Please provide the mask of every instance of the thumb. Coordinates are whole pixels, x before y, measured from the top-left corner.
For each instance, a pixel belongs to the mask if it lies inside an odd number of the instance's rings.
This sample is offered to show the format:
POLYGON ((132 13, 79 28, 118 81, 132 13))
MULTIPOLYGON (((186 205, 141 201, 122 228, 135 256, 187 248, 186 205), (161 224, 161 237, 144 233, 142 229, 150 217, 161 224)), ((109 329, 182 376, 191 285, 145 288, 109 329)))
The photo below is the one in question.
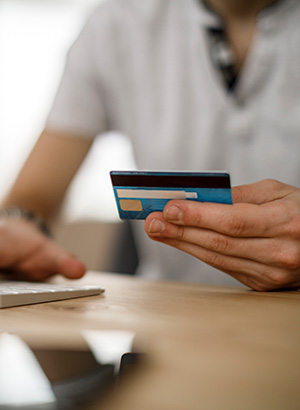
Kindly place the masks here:
POLYGON ((278 181, 270 179, 266 179, 264 180, 250 184, 232 187, 232 197, 233 203, 249 203, 258 205, 274 201, 282 198, 288 195, 293 191, 293 187, 289 185, 284 184, 278 181))

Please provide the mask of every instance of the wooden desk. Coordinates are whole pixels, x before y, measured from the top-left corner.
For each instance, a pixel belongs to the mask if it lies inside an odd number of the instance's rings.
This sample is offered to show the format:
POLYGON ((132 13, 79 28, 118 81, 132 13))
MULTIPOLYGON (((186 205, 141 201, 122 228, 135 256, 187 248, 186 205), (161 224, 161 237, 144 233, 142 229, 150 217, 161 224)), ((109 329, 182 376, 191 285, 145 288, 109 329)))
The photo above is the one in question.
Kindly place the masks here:
POLYGON ((300 408, 300 292, 259 293, 242 289, 217 287, 178 283, 154 282, 122 276, 97 273, 90 273, 81 281, 87 283, 101 283, 107 291, 101 296, 0 310, 0 330, 13 332, 36 344, 43 345, 75 346, 81 343, 80 330, 85 329, 125 329, 135 331, 142 341, 146 343, 151 363, 144 368, 123 387, 117 396, 107 401, 100 409, 161 410, 216 410, 261 410, 295 410, 300 408))

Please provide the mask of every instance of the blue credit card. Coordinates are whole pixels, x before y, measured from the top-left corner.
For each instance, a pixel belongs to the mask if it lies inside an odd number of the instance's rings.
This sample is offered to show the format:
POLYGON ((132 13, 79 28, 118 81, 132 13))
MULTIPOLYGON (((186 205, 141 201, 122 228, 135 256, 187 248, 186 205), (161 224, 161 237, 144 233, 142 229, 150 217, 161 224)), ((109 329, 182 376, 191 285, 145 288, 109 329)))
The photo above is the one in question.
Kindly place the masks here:
POLYGON ((214 202, 219 203, 232 204, 230 176, 227 172, 170 172, 136 171, 111 171, 110 174, 120 219, 145 219, 151 212, 158 211, 162 211, 169 200, 176 199, 181 199, 205 202, 214 202))

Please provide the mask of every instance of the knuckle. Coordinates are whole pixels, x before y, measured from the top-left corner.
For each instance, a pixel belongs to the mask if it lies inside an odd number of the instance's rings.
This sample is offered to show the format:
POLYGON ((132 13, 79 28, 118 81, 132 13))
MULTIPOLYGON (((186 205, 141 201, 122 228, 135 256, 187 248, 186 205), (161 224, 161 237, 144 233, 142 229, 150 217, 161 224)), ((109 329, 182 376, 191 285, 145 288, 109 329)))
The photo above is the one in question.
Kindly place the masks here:
POLYGON ((270 288, 267 284, 260 282, 254 282, 256 283, 251 283, 250 286, 253 290, 260 292, 265 292, 270 290, 270 288))
POLYGON ((300 213, 299 204, 292 200, 287 200, 283 203, 282 201, 277 202, 274 206, 275 214, 284 216, 284 218, 278 226, 276 233, 279 236, 286 236, 290 238, 300 240, 300 213))
POLYGON ((232 198, 234 203, 237 203, 242 201, 243 197, 243 188, 240 186, 235 186, 233 187, 232 188, 232 198))
POLYGON ((210 245, 213 250, 217 252, 227 253, 229 246, 229 240, 226 236, 222 235, 215 235, 211 240, 210 245))
POLYGON ((269 190, 276 192, 280 190, 282 188, 283 184, 280 182, 274 179, 268 178, 270 179, 265 179, 264 181, 267 185, 269 190))
POLYGON ((176 235, 176 240, 177 238, 180 242, 181 241, 185 239, 185 228, 181 226, 177 226, 176 235))
POLYGON ((285 287, 289 282, 289 276, 286 271, 281 273, 273 276, 272 284, 273 288, 271 289, 279 289, 285 287))
POLYGON ((196 207, 194 205, 196 204, 192 203, 195 201, 189 201, 188 208, 187 208, 191 214, 189 216, 187 212, 184 212, 182 220, 182 222, 188 225, 190 224, 194 226, 201 226, 203 221, 203 219, 202 215, 196 207))
POLYGON ((279 264, 286 268, 291 270, 298 269, 300 266, 300 253, 298 249, 294 248, 295 249, 290 248, 286 249, 278 254, 276 259, 279 264))
POLYGON ((218 268, 223 268, 224 263, 222 263, 221 256, 216 253, 212 252, 208 252, 206 255, 206 259, 205 262, 211 266, 218 268))
POLYGON ((269 269, 265 271, 264 277, 265 279, 265 283, 263 284, 262 285, 266 291, 271 290, 283 288, 285 286, 290 282, 290 275, 288 271, 284 270, 277 270, 269 268, 269 269))
POLYGON ((245 222, 241 217, 237 215, 233 218, 231 217, 224 221, 224 226, 225 228, 229 235, 230 234, 235 236, 239 236, 245 233, 247 228, 245 222))
POLYGON ((300 237, 300 214, 297 214, 292 217, 286 227, 286 234, 290 237, 294 239, 299 239, 300 237))

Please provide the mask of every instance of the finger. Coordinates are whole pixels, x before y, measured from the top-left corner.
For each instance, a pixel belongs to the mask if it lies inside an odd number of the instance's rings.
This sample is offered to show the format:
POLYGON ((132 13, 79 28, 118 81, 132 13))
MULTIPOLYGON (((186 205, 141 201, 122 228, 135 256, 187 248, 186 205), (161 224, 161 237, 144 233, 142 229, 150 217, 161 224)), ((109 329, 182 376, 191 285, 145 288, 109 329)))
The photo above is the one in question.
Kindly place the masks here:
POLYGON ((65 255, 58 259, 57 264, 57 272, 62 275, 70 279, 76 279, 80 278, 85 274, 86 270, 86 268, 84 264, 72 255, 65 255))
POLYGON ((228 274, 247 286, 248 286, 255 290, 264 291, 287 288, 291 288, 299 286, 299 279, 297 283, 297 278, 285 270, 272 267, 246 259, 219 254, 192 244, 167 238, 161 238, 153 237, 154 240, 164 243, 192 255, 211 266, 228 274))
POLYGON ((162 214, 166 220, 175 224, 198 227, 216 231, 230 236, 241 237, 269 237, 275 235, 280 227, 287 223, 287 213, 283 211, 278 203, 267 206, 262 206, 253 204, 241 203, 231 205, 212 203, 203 203, 192 201, 173 200, 167 203, 162 214))
POLYGON ((233 203, 250 203, 259 205, 277 200, 282 198, 293 192, 294 188, 290 186, 271 179, 261 181, 251 184, 232 187, 232 197, 233 203))
POLYGON ((86 269, 84 265, 68 252, 62 249, 38 230, 31 222, 23 220, 10 218, 0 221, 0 268, 7 270, 17 272, 25 278, 37 280, 42 280, 55 274, 59 273, 69 278, 79 278, 84 274, 86 269))
POLYGON ((18 261, 14 268, 18 271, 21 272, 31 278, 37 280, 42 280, 56 274, 60 274, 71 279, 76 279, 82 277, 86 270, 84 264, 78 260, 71 254, 60 248, 49 240, 45 240, 41 245, 33 250, 29 255, 25 255, 23 259, 18 261))
POLYGON ((161 215, 158 214, 146 227, 146 231, 150 236, 154 236, 173 239, 197 245, 208 250, 225 255, 238 257, 251 260, 268 265, 289 269, 296 269, 300 267, 300 246, 292 241, 286 240, 283 241, 275 239, 255 238, 237 238, 218 233, 210 230, 171 224, 164 221, 161 215))

